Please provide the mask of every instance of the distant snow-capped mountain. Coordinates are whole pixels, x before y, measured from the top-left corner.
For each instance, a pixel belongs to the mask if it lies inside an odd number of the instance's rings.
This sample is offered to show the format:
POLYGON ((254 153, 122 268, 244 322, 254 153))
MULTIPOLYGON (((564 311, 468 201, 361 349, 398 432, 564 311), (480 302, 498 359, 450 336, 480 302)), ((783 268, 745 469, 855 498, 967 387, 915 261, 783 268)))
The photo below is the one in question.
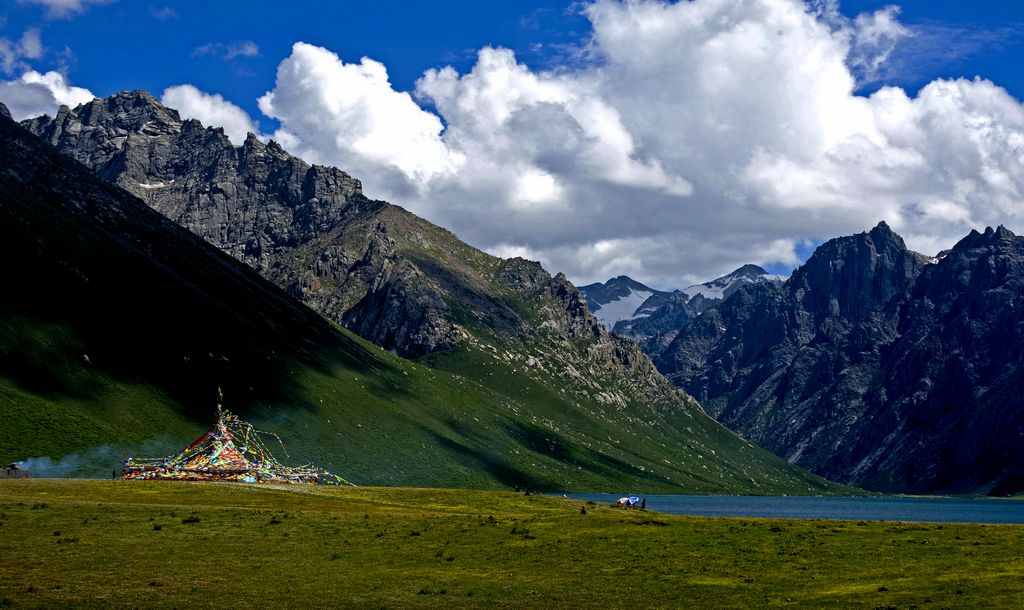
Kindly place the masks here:
POLYGON ((783 276, 769 274, 761 267, 751 264, 747 264, 726 275, 705 283, 690 286, 680 291, 690 298, 700 295, 707 299, 714 299, 721 300, 727 298, 741 286, 748 284, 767 281, 782 282, 787 278, 783 276))
POLYGON ((580 291, 586 296, 589 309, 610 331, 633 338, 641 343, 653 335, 667 331, 675 331, 712 304, 728 297, 741 286, 765 281, 782 282, 787 278, 770 274, 759 266, 748 264, 728 274, 705 283, 692 285, 684 289, 670 292, 655 290, 624 275, 613 278, 604 283, 596 283, 581 287, 580 291))
POLYGON ((595 283, 578 288, 586 297, 588 306, 597 319, 611 332, 619 322, 634 320, 648 316, 664 303, 674 293, 656 290, 623 275, 610 279, 604 283, 595 283))

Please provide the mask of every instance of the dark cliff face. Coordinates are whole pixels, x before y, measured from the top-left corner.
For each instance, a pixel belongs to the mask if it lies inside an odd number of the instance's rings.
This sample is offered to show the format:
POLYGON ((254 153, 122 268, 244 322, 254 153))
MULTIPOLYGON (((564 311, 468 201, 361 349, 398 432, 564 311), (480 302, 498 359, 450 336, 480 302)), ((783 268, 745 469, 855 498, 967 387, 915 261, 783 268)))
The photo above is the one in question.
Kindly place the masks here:
POLYGON ((1003 228, 970 235, 934 265, 910 250, 884 223, 867 233, 827 241, 783 286, 759 285, 746 287, 689 323, 654 360, 661 371, 703 403, 708 412, 755 443, 829 478, 881 490, 921 492, 1018 491, 1024 488, 1021 460, 1014 448, 1024 429, 1015 387, 1019 387, 1022 353, 1019 300, 1024 260, 1024 241, 1003 228))
POLYGON ((924 264, 924 258, 909 251, 902 240, 883 222, 867 233, 831 240, 819 247, 805 264, 795 271, 787 286, 789 292, 804 310, 814 314, 818 323, 829 318, 842 318, 850 320, 864 320, 895 297, 906 292, 924 264))
POLYGON ((868 403, 874 408, 877 427, 891 430, 887 438, 865 435, 856 451, 867 456, 855 466, 858 477, 880 487, 921 489, 920 480, 932 480, 936 488, 955 492, 980 490, 999 495, 1024 491, 1024 456, 1019 448, 1024 437, 1024 399, 1020 396, 1024 373, 1024 239, 1001 227, 980 233, 972 231, 936 264, 926 266, 901 307, 898 339, 888 348, 883 364, 884 380, 868 398, 868 403))

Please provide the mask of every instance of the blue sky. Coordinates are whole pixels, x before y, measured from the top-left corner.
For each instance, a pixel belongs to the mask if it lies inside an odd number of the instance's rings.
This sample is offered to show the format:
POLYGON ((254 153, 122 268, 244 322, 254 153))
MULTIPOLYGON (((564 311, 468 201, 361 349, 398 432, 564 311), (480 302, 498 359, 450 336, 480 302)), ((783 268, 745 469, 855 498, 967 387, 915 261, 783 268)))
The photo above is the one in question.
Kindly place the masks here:
MULTIPOLYGON (((56 17, 43 5, 13 1, 0 11, 1 34, 15 39, 30 27, 39 28, 47 54, 32 66, 39 70, 65 70, 73 83, 102 96, 128 89, 142 89, 157 93, 171 85, 190 83, 205 91, 216 91, 259 118, 255 99, 273 87, 276 65, 289 54, 293 42, 302 41, 330 48, 348 62, 367 56, 384 63, 396 90, 411 90, 425 69, 451 64, 462 73, 474 64, 477 49, 488 45, 511 48, 521 61, 539 70, 559 66, 586 41, 591 29, 577 2, 555 1, 484 2, 464 0, 433 3, 413 2, 231 1, 131 2, 123 0, 56 17), (223 59, 230 45, 251 41, 258 47, 257 55, 223 59), (205 45, 224 45, 220 52, 196 53, 205 45)), ((937 77, 980 76, 993 80, 1019 99, 1024 99, 1024 3, 1011 0, 913 0, 909 1, 845 0, 839 6, 848 17, 894 4, 901 8, 901 21, 924 38, 904 44, 905 58, 884 82, 915 90, 937 77)), ((883 83, 875 82, 865 87, 868 92, 883 83)), ((273 121, 260 116, 262 124, 273 125, 273 121)))
POLYGON ((45 7, 13 2, 0 11, 7 23, 0 33, 16 39, 27 28, 38 27, 48 51, 45 57, 32 65, 40 71, 65 68, 72 82, 102 96, 136 87, 157 93, 172 84, 191 83, 206 91, 217 91, 257 117, 256 98, 273 87, 276 65, 289 54, 293 43, 300 41, 330 48, 349 62, 368 56, 386 64, 395 88, 409 90, 426 69, 450 64, 462 69, 472 65, 478 48, 489 45, 513 48, 524 60, 544 68, 564 52, 564 45, 580 45, 589 30, 589 23, 567 2, 496 2, 460 1, 439 3, 407 2, 358 3, 299 0, 291 2, 188 1, 168 3, 127 2, 123 0, 59 18, 50 18, 45 7), (225 52, 200 55, 195 51, 205 45, 230 45, 249 40, 258 46, 258 55, 224 59, 225 52), (62 52, 66 47, 74 54, 70 63, 62 52))
MULTIPOLYGON (((1002 0, 881 2, 874 0, 843 0, 826 26, 783 41, 779 60, 751 67, 749 50, 717 46, 729 33, 710 20, 698 27, 663 3, 577 2, 165 2, 90 0, 13 0, 0 7, 0 59, 9 58, 0 80, 15 80, 25 70, 61 72, 68 82, 100 97, 136 87, 159 95, 169 86, 189 84, 203 94, 219 94, 258 123, 259 131, 309 160, 335 164, 363 179, 371 194, 397 201, 495 254, 532 257, 582 283, 626 273, 663 288, 707 279, 749 261, 783 272, 807 257, 810 244, 886 220, 920 251, 935 252, 982 223, 1024 228, 1024 216, 1013 207, 1024 184, 1014 147, 1019 101, 1024 98, 1024 2, 1002 0), (335 56, 343 70, 355 70, 364 55, 384 65, 391 87, 365 94, 360 104, 395 105, 398 126, 383 136, 325 108, 301 105, 301 96, 328 98, 344 79, 318 87, 297 80, 279 83, 276 70, 287 61, 321 76, 335 56), (756 82, 748 98, 716 87, 691 95, 689 84, 700 70, 686 63, 696 56, 718 64, 726 76, 756 82), (826 56, 844 45, 864 51, 870 70, 850 51, 845 68, 856 82, 854 97, 842 93, 842 79, 826 56), (467 100, 481 99, 480 82, 496 74, 515 76, 504 99, 487 98, 487 106, 466 109, 467 100), (934 86, 977 75, 1006 90, 1011 100, 998 99, 982 84, 934 86), (645 18, 681 32, 677 40, 646 39, 645 18), (877 92, 888 85, 904 88, 913 108, 908 110, 877 92), (706 152, 709 124, 729 135, 706 152), (800 57, 825 53, 820 77, 800 57), (326 113, 322 128, 301 119, 311 109, 326 113), (256 100, 272 90, 274 111, 268 117, 256 100), (449 65, 456 69, 427 83, 423 72, 449 65), (508 48, 515 56, 477 55, 484 47, 508 48), (503 183, 491 174, 504 167, 516 169, 503 183), (614 145, 625 149, 618 157, 597 160, 614 145), (956 142, 973 138, 979 149, 959 150, 956 142), (575 150, 564 149, 576 132, 585 134, 575 150), (498 112, 502 119, 486 126, 477 119, 498 112), (977 132, 978 117, 1000 128, 977 132), (299 41, 309 44, 302 58, 292 48, 299 41), (807 114, 821 117, 813 126, 800 124, 807 114), (914 122, 913 134, 899 126, 901 119, 914 122), (370 140, 369 149, 340 143, 370 140), (709 107, 701 122, 687 115, 709 107), (558 142, 552 124, 568 129, 558 142), (859 116, 867 99, 873 118, 859 116), (878 150, 859 150, 866 138, 878 150), (631 61, 650 52, 648 64, 631 61), (833 91, 817 86, 839 80, 833 91), (862 49, 849 40, 869 41, 862 49)), ((795 23, 801 10, 828 5, 830 0, 736 0, 696 0, 697 7, 717 6, 732 19, 748 18, 764 27, 795 23)))

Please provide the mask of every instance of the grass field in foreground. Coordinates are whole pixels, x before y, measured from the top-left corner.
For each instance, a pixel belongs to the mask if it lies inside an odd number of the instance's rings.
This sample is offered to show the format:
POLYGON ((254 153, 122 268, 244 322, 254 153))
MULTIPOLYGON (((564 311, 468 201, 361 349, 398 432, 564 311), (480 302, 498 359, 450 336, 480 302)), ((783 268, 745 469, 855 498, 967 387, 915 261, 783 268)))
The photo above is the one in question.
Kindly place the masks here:
POLYGON ((1024 526, 676 517, 591 504, 581 516, 579 501, 502 492, 399 488, 259 487, 223 484, 155 483, 69 480, 0 481, 0 606, 351 607, 496 606, 613 607, 757 607, 781 605, 891 607, 1020 607, 1024 600, 1024 526))

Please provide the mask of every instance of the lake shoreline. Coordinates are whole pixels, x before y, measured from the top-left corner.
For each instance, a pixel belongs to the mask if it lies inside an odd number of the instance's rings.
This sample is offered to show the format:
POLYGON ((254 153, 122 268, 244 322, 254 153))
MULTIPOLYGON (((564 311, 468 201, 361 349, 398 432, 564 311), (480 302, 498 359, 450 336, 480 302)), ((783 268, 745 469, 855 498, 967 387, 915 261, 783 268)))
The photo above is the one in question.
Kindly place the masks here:
MULTIPOLYGON (((681 495, 647 494, 647 511, 683 516, 784 519, 823 519, 843 521, 864 521, 932 523, 1024 524, 1024 503, 1007 498, 976 498, 921 496, 766 496, 681 495)), ((617 494, 590 494, 566 493, 561 495, 578 500, 612 504, 621 496, 617 494)))

